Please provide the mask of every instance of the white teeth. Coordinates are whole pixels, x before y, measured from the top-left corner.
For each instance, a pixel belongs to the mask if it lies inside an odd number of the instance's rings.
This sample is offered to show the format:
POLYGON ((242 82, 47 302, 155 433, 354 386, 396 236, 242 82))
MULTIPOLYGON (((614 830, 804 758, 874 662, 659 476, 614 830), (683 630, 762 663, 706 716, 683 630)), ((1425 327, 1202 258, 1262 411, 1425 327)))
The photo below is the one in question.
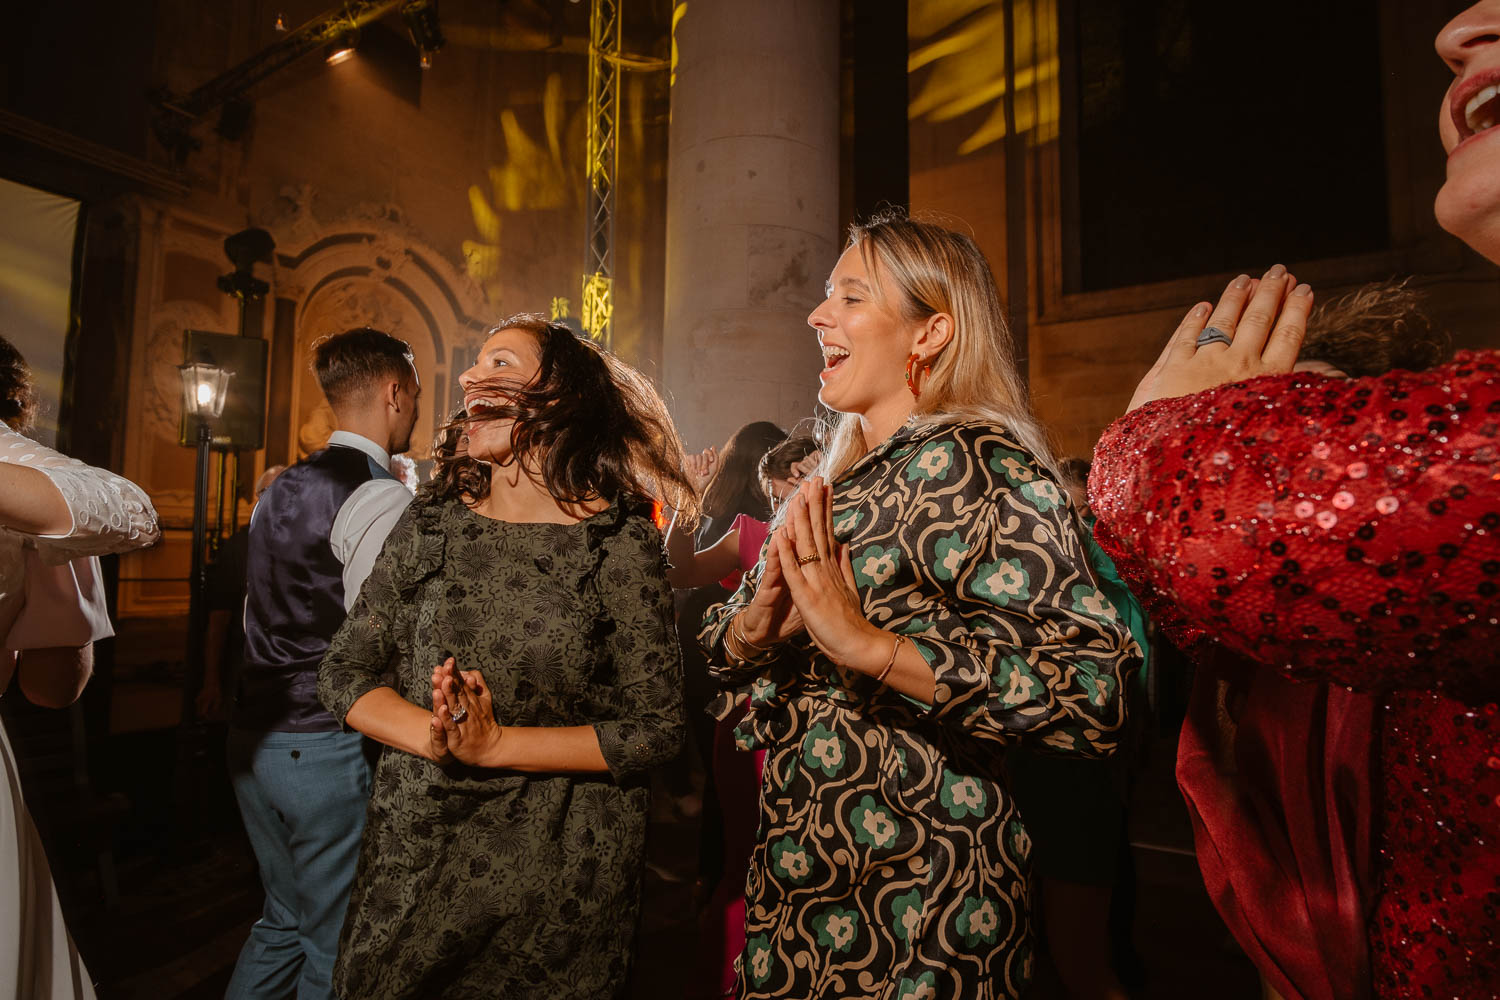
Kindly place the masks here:
POLYGON ((838 347, 830 345, 821 345, 821 349, 825 359, 846 357, 850 354, 848 350, 838 347))
POLYGON ((1500 84, 1492 84, 1475 93, 1466 104, 1465 111, 1465 120, 1470 129, 1476 133, 1494 126, 1496 122, 1492 109, 1481 117, 1477 113, 1500 94, 1500 84))

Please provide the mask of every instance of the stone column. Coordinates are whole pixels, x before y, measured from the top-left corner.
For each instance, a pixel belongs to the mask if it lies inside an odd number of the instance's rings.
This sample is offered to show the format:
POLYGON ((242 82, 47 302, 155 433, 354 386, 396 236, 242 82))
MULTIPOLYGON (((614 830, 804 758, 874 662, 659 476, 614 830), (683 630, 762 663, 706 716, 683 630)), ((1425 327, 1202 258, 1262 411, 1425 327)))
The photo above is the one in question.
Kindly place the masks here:
POLYGON ((722 444, 742 423, 767 418, 788 427, 814 412, 821 360, 805 317, 816 306, 839 251, 839 3, 834 0, 684 0, 675 29, 676 66, 672 93, 667 195, 663 381, 677 426, 690 449, 722 444))

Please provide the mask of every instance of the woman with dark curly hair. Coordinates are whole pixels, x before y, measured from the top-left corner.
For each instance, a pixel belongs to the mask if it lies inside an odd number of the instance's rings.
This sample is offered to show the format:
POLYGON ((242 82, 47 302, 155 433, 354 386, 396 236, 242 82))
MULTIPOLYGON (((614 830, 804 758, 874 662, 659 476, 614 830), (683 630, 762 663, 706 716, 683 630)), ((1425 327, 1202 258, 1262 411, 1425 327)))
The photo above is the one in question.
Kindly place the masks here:
POLYGON ((650 516, 653 499, 693 513, 696 502, 682 474, 682 448, 662 402, 640 374, 558 324, 524 313, 493 328, 474 366, 462 375, 468 444, 399 521, 320 668, 319 696, 344 724, 384 743, 335 973, 334 990, 342 998, 607 997, 618 995, 626 978, 638 912, 648 798, 645 771, 676 754, 683 734, 679 655, 659 533, 650 516))

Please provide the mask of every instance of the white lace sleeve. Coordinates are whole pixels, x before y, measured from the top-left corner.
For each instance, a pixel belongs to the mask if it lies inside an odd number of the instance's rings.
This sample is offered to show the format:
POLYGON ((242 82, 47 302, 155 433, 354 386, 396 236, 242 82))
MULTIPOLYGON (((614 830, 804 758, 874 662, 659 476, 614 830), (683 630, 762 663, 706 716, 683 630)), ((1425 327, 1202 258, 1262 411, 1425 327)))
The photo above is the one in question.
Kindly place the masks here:
POLYGON ((39 550, 53 563, 76 557, 121 552, 149 546, 159 539, 157 516, 148 496, 135 484, 119 476, 58 453, 0 424, 0 462, 28 465, 46 474, 62 495, 73 517, 72 529, 65 534, 37 536, 39 550))

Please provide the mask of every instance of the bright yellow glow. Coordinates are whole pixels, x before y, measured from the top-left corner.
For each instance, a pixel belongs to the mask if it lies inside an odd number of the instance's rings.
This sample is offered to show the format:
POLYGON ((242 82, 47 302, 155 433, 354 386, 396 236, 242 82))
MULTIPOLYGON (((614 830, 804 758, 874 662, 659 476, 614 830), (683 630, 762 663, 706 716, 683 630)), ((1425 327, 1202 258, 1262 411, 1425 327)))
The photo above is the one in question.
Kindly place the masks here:
POLYGON ((567 297, 552 297, 550 305, 549 318, 552 320, 560 320, 568 317, 571 303, 567 297))
MULTIPOLYGON (((909 119, 940 123, 988 108, 986 118, 960 143, 957 152, 965 156, 1006 137, 1005 106, 1005 24, 1003 0, 928 0, 909 4, 910 86, 909 119)), ((1060 105, 1057 76, 1059 71, 1056 0, 1016 0, 1013 9, 1014 38, 1015 127, 1033 145, 1057 138, 1060 105)))
POLYGON ((583 275, 582 291, 583 289, 581 322, 584 330, 593 340, 600 340, 612 316, 612 279, 601 274, 593 273, 583 275))
POLYGON ((687 2, 680 2, 673 9, 671 26, 669 87, 675 85, 676 79, 676 71, 679 59, 679 53, 676 32, 680 22, 686 14, 688 6, 687 2))
POLYGON ((210 384, 206 382, 199 382, 196 386, 196 396, 199 407, 206 407, 213 402, 215 392, 214 387, 210 384))
POLYGON ((351 46, 337 48, 328 54, 326 61, 328 65, 337 65, 346 61, 354 55, 355 49, 351 46))

